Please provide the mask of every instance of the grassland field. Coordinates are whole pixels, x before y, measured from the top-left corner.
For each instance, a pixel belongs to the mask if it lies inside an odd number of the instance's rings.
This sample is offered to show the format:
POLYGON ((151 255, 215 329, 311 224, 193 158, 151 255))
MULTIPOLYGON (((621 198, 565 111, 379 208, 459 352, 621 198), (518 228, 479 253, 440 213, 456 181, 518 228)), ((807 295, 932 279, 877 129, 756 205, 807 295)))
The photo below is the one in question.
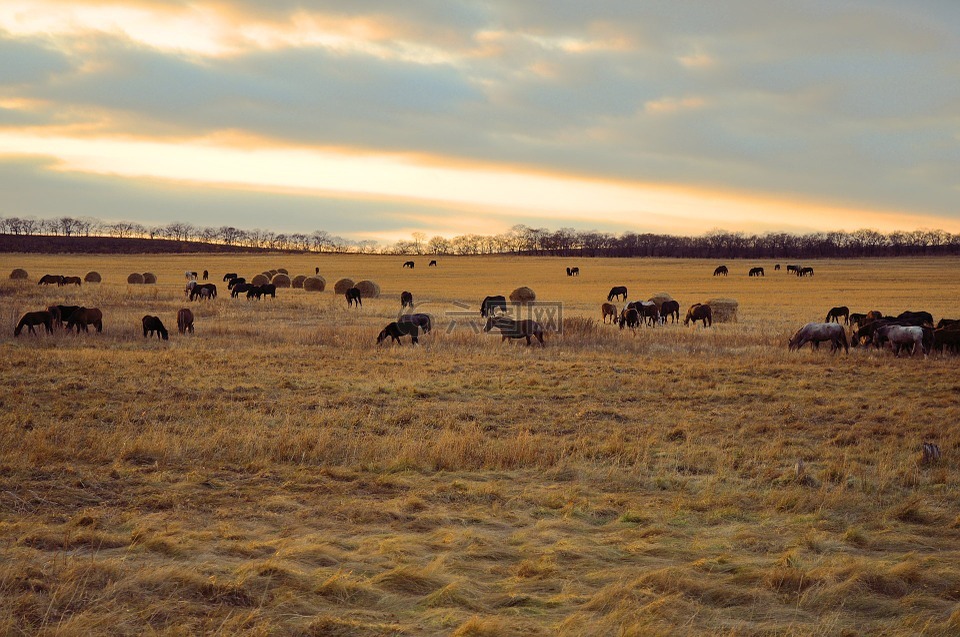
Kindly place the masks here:
POLYGON ((440 257, 438 267, 400 268, 407 257, 347 255, 0 255, 0 276, 24 267, 31 280, 0 285, 0 635, 593 635, 960 635, 960 356, 895 357, 888 351, 787 351, 786 340, 799 326, 842 304, 856 312, 926 310, 939 317, 960 318, 960 258, 810 261, 816 276, 799 280, 767 262, 729 261, 730 277, 711 277, 717 260, 440 257), (632 300, 667 292, 686 306, 718 296, 738 299, 740 320, 707 328, 675 325, 631 331, 600 324, 600 305, 612 285, 628 285, 632 300), (567 327, 539 349, 477 332, 455 313, 522 285, 535 289, 539 301, 561 302, 567 327), (19 315, 57 303, 102 308, 104 333, 12 336, 19 315), (276 267, 326 277, 326 292, 280 289, 275 300, 230 299, 220 278, 228 271, 247 276, 276 267), (375 346, 376 332, 397 316, 403 289, 436 321, 419 346, 375 346), (353 311, 331 288, 339 277, 376 280, 383 294, 353 311), (218 300, 185 300, 183 271, 205 269, 221 290, 218 300), (83 276, 95 269, 104 281, 67 289, 36 285, 43 273, 83 276), (170 341, 142 338, 140 317, 157 314, 171 330, 170 341), (197 333, 177 335, 176 311, 191 306, 197 333), (942 460, 922 464, 917 448, 925 440, 940 445, 942 460), (157 285, 127 285, 131 272, 157 273, 157 285), (754 264, 767 268, 763 279, 746 276, 754 264), (564 267, 577 265, 582 276, 566 277, 564 267))

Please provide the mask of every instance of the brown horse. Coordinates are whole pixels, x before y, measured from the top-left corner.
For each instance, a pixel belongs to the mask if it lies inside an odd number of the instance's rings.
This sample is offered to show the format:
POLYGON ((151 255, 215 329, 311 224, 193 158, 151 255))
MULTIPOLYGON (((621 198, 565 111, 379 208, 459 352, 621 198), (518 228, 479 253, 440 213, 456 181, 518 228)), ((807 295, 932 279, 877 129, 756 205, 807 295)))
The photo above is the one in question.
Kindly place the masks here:
POLYGON ((545 346, 543 335, 543 328, 537 321, 530 319, 525 319, 516 321, 507 317, 489 317, 484 328, 484 332, 489 332, 495 327, 500 330, 502 338, 501 343, 507 339, 516 339, 525 338, 529 347, 531 344, 531 337, 536 338, 542 346, 545 346))
POLYGON ((70 276, 68 277, 62 277, 62 281, 61 285, 68 285, 73 284, 79 287, 82 285, 82 281, 81 277, 77 276, 70 276))
POLYGON ((14 337, 19 336, 24 326, 28 327, 29 333, 36 334, 34 326, 40 325, 44 326, 48 334, 53 334, 53 316, 50 311, 44 310, 45 311, 27 312, 22 316, 17 325, 14 332, 14 337))
POLYGON ((850 317, 849 308, 846 306, 838 306, 829 310, 827 314, 824 322, 828 323, 836 321, 834 322, 840 323, 840 318, 844 317, 844 323, 848 325, 850 324, 850 317))
POLYGON ((411 310, 414 309, 413 296, 411 292, 407 291, 403 291, 400 296, 401 306, 401 312, 405 307, 410 307, 411 310))
POLYGON ((409 323, 410 324, 415 325, 425 334, 429 334, 432 329, 432 318, 429 314, 421 313, 414 313, 400 316, 397 322, 401 324, 409 323))
POLYGON ((88 325, 94 325, 98 333, 102 331, 103 327, 102 322, 102 312, 97 308, 90 308, 80 307, 71 314, 65 328, 69 330, 75 327, 78 335, 82 327, 84 332, 88 332, 88 325))
POLYGON ((407 335, 411 336, 413 346, 419 343, 418 339, 419 327, 412 323, 391 322, 379 334, 376 341, 378 346, 388 338, 399 344, 401 343, 400 338, 407 335))
POLYGON ((168 340, 168 333, 160 318, 156 316, 146 315, 142 317, 143 337, 156 333, 158 339, 168 340))
POLYGON ((727 276, 729 272, 727 266, 723 265, 717 267, 714 271, 713 276, 727 276))
POLYGON ((48 306, 47 309, 53 316, 54 325, 58 327, 63 327, 64 321, 69 319, 70 315, 76 310, 79 309, 79 306, 72 306, 57 305, 53 306, 48 306))
POLYGON ((672 317, 674 323, 679 323, 680 309, 680 305, 678 301, 674 300, 663 301, 660 307, 660 313, 663 320, 665 323, 667 317, 672 317))
POLYGON ((57 275, 46 274, 38 280, 38 285, 48 285, 55 284, 59 286, 63 286, 63 276, 57 275))
POLYGON ((616 322, 617 314, 617 308, 614 304, 610 303, 603 303, 601 307, 602 315, 602 322, 605 323, 608 316, 611 318, 611 323, 616 322))
POLYGON ((691 320, 695 323, 698 321, 702 321, 704 327, 712 326, 712 311, 709 305, 696 303, 689 308, 684 321, 685 326, 689 325, 691 320))
POLYGON ((194 330, 194 316, 191 310, 187 308, 183 308, 178 311, 177 318, 178 332, 182 335, 188 331, 193 334, 194 330))
POLYGON ((621 331, 625 327, 629 327, 635 332, 637 327, 639 327, 641 319, 639 311, 635 308, 629 307, 625 307, 621 312, 619 320, 619 324, 621 331))

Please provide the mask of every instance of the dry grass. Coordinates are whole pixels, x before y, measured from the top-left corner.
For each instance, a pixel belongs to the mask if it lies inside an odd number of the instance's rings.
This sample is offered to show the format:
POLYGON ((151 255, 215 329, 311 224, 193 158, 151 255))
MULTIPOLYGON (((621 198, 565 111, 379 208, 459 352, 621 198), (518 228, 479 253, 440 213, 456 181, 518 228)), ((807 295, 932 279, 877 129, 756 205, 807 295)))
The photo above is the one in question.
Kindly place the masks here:
POLYGON ((566 277, 562 259, 445 258, 441 268, 401 271, 402 258, 347 256, 2 256, 3 268, 72 274, 98 268, 104 283, 68 289, 0 281, 0 380, 7 389, 0 399, 0 634, 599 635, 951 635, 960 630, 960 518, 956 505, 960 356, 899 358, 884 352, 786 352, 788 334, 836 305, 893 312, 926 309, 938 316, 960 316, 960 261, 953 259, 815 263, 817 277, 712 278, 713 262, 580 260, 581 277, 566 277), (341 295, 282 288, 275 299, 184 300, 183 271, 209 269, 214 282, 229 270, 248 277, 282 262, 292 272, 359 273, 381 283, 384 295, 349 311, 341 295), (706 329, 675 325, 633 332, 599 324, 599 305, 613 283, 628 285, 638 299, 664 290, 685 306, 714 296, 739 299, 739 321, 706 329), (564 332, 547 334, 547 348, 530 348, 476 332, 459 311, 525 283, 536 286, 539 302, 563 301, 564 332), (105 333, 11 336, 19 314, 57 303, 102 308, 105 333), (400 310, 395 298, 407 288, 436 322, 420 348, 374 345, 375 333, 400 310), (149 312, 174 325, 177 308, 193 309, 197 333, 162 342, 142 337, 139 318, 149 312), (127 286, 126 273, 149 268, 158 274, 157 286, 127 286), (921 462, 922 441, 939 444, 939 462, 921 462))

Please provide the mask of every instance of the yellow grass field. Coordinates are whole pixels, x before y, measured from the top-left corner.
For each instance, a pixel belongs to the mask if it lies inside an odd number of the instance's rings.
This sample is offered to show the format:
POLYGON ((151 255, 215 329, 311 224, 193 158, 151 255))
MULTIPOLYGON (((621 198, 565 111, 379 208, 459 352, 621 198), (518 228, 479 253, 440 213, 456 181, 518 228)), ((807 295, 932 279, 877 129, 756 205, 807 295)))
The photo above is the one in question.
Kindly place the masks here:
POLYGON ((895 357, 888 351, 787 351, 786 340, 803 322, 821 321, 832 305, 894 313, 909 309, 960 319, 960 258, 809 262, 816 276, 803 279, 773 270, 773 262, 728 262, 730 277, 711 277, 716 262, 685 260, 440 257, 437 269, 418 256, 415 270, 400 269, 407 257, 343 255, 0 255, 0 634, 9 635, 595 635, 960 635, 960 356, 895 357), (637 300, 665 290, 686 306, 720 296, 739 300, 739 321, 706 328, 670 324, 631 332, 600 323, 600 306, 611 286, 623 284, 637 300), (468 320, 487 294, 505 294, 523 284, 535 289, 539 301, 562 303, 565 329, 540 349, 474 331, 468 320), (12 336, 19 315, 57 303, 102 308, 104 333, 12 336), (321 270, 327 291, 279 290, 275 300, 230 299, 221 278, 230 270, 248 276, 280 266, 297 275, 321 270), (374 344, 378 331, 397 316, 403 289, 436 321, 419 347, 374 344), (353 311, 331 288, 339 277, 376 280, 384 294, 353 311), (183 271, 205 269, 221 290, 218 300, 188 302, 183 271), (44 273, 84 276, 95 269, 104 283, 59 289, 35 284, 44 273), (171 331, 169 342, 142 338, 140 317, 157 314, 171 331), (196 313, 196 334, 176 334, 176 311, 185 306, 196 313), (926 440, 940 445, 942 460, 922 464, 918 448, 926 440), (126 285, 131 272, 157 273, 157 285, 126 285), (24 284, 5 279, 15 267, 31 274, 24 284), (746 277, 754 264, 767 268, 764 278, 746 277), (581 277, 566 277, 564 267, 580 266, 581 277))

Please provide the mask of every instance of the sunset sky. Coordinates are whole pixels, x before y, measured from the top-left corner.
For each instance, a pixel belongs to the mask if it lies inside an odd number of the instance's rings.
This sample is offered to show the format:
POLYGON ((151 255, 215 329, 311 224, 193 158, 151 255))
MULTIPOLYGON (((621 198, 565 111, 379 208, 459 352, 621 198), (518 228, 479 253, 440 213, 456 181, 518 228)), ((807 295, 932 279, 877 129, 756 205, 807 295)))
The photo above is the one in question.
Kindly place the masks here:
POLYGON ((768 231, 940 228, 960 233, 960 2, 940 0, 661 2, 461 2, 453 0, 302 2, 287 0, 189 1, 1 0, 0 10, 0 216, 84 216, 158 224, 176 221, 288 232, 321 229, 359 239, 393 240, 420 231, 432 234, 499 233, 518 223, 542 227, 698 234, 714 229, 768 231))

